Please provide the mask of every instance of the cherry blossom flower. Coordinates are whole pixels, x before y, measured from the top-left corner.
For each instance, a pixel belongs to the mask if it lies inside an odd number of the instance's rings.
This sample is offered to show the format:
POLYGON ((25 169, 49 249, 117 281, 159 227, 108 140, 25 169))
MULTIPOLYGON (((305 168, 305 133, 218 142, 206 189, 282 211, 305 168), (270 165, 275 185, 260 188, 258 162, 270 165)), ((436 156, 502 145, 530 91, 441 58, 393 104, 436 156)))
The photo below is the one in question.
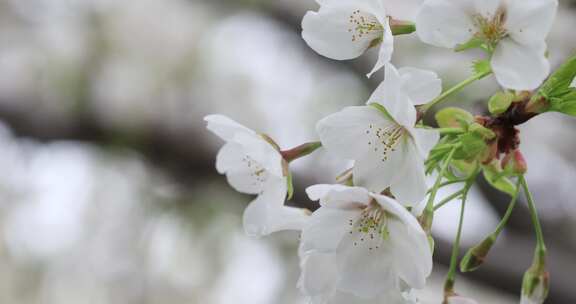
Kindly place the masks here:
POLYGON ((350 304, 348 303, 363 304, 383 303, 392 304, 414 304, 418 303, 410 289, 403 291, 400 286, 393 288, 382 290, 375 298, 367 298, 359 297, 351 293, 344 292, 337 289, 338 275, 336 253, 316 252, 300 253, 301 265, 301 275, 298 282, 298 286, 302 293, 307 297, 308 303, 313 304, 350 304))
POLYGON ((252 201, 244 211, 243 222, 245 232, 251 236, 263 236, 281 230, 291 230, 300 229, 307 217, 305 210, 284 206, 287 193, 287 179, 284 173, 282 156, 274 145, 262 136, 223 115, 208 115, 204 119, 207 123, 207 128, 226 142, 217 155, 216 166, 218 173, 226 175, 229 184, 236 190, 243 193, 259 195, 252 201))
POLYGON ((446 304, 478 304, 478 302, 470 298, 458 295, 452 295, 454 296, 449 296, 446 300, 446 304))
POLYGON ((416 18, 417 32, 422 41, 440 47, 454 48, 467 42, 474 38, 482 40, 493 52, 491 62, 492 69, 498 82, 504 87, 517 90, 531 90, 537 88, 550 73, 550 64, 545 55, 547 48, 545 39, 551 28, 555 17, 558 4, 558 0, 426 0, 422 5, 416 18))
POLYGON ((325 301, 332 303, 342 295, 367 299, 373 299, 381 297, 398 299, 399 303, 410 303, 401 293, 412 288, 423 288, 432 268, 432 255, 426 235, 417 221, 406 209, 392 198, 372 193, 364 188, 339 185, 314 185, 306 190, 311 200, 320 200, 321 207, 314 212, 304 227, 302 233, 300 253, 302 257, 303 273, 299 284, 304 293, 312 297, 325 301))
POLYGON ((396 69, 389 63, 385 70, 385 79, 368 100, 369 106, 348 107, 321 120, 316 126, 322 143, 327 151, 346 159, 355 160, 353 171, 354 184, 365 187, 374 192, 379 193, 389 187, 393 195, 404 204, 415 205, 424 199, 427 189, 424 166, 424 162, 433 146, 437 143, 439 136, 437 131, 415 127, 417 115, 414 105, 419 105, 431 100, 441 92, 441 82, 433 72, 410 68, 396 69), (379 105, 379 109, 371 104, 379 105))
POLYGON ((318 12, 308 11, 304 17, 302 23, 302 36, 309 46, 318 53, 326 57, 338 60, 346 60, 358 57, 364 53, 368 48, 380 45, 379 57, 375 66, 368 76, 383 67, 391 58, 393 51, 393 36, 384 5, 382 0, 318 0, 320 8, 318 12))

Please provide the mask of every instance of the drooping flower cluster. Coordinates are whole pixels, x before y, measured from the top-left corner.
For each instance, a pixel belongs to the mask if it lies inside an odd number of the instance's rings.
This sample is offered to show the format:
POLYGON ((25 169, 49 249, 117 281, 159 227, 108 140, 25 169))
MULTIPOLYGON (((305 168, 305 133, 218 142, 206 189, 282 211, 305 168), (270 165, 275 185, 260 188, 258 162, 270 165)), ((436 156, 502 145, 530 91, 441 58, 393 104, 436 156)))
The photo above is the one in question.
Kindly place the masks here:
MULTIPOLYGON (((494 188, 513 196, 509 211, 514 207, 521 185, 533 208, 533 202, 523 176, 527 168, 519 149, 518 125, 546 111, 576 112, 576 105, 569 103, 575 91, 566 86, 576 87, 576 79, 565 80, 576 75, 576 57, 563 67, 535 92, 516 92, 511 90, 532 90, 538 88, 549 74, 545 38, 551 27, 558 4, 556 0, 425 0, 418 10, 415 24, 394 19, 385 8, 386 0, 317 0, 320 9, 306 13, 302 22, 302 37, 310 47, 323 56, 339 60, 354 59, 373 47, 379 47, 377 62, 369 76, 384 67, 384 79, 364 105, 347 107, 320 120, 315 127, 321 142, 309 143, 284 152, 270 137, 255 132, 221 115, 207 115, 208 129, 226 141, 217 156, 217 169, 237 191, 259 195, 244 211, 244 226, 248 235, 260 236, 281 230, 301 230, 299 251, 301 271, 298 287, 310 304, 367 303, 405 304, 418 302, 413 291, 423 288, 432 270, 433 241, 430 234, 434 211, 454 199, 461 199, 461 215, 444 292, 444 303, 477 303, 453 291, 465 204, 468 192, 480 172, 494 188), (475 76, 442 93, 442 82, 435 72, 409 67, 396 68, 391 62, 394 35, 415 32, 424 43, 460 50, 481 47, 491 58, 475 62, 475 76), (353 165, 333 184, 314 185, 305 189, 310 199, 319 202, 319 208, 311 214, 301 209, 286 206, 285 201, 292 189, 289 163, 320 148, 341 159, 353 161, 353 165), (467 85, 493 73, 505 91, 496 93, 487 103, 492 116, 475 116, 461 109, 449 108, 439 111, 435 117, 439 128, 424 125, 423 118, 427 111, 467 85), (458 183, 464 184, 463 189, 434 205, 439 187, 458 183), (434 172, 436 181, 432 187, 426 181, 434 172)), ((507 220, 505 216, 494 233, 487 237, 491 246, 477 246, 462 264, 461 272, 472 271, 482 263, 470 257, 485 257, 507 220)), ((541 257, 546 255, 538 223, 534 223, 538 235, 537 250, 541 257)), ((531 298, 546 298, 547 285, 541 289, 532 288, 531 298)))

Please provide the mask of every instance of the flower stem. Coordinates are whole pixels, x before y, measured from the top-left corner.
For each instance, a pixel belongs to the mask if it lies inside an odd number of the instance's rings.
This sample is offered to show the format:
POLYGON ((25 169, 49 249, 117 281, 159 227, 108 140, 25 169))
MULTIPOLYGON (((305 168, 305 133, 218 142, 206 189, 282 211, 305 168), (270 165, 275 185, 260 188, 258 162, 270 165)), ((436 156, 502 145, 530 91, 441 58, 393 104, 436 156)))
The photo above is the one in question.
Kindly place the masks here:
POLYGON ((449 164, 453 158, 454 154, 458 147, 454 147, 450 152, 446 158, 442 166, 438 176, 432 189, 430 193, 428 201, 424 211, 420 219, 422 225, 424 230, 429 233, 431 230, 434 212, 434 203, 436 196, 441 184, 441 182, 447 169, 449 164))
POLYGON ((516 190, 513 196, 512 197, 508 207, 505 213, 492 235, 496 237, 499 235, 507 223, 517 202, 517 198, 519 194, 521 186, 521 182, 519 178, 516 186, 516 190))
POLYGON ((544 260, 546 255, 546 247, 544 241, 543 234, 539 219, 532 194, 530 192, 525 178, 522 174, 520 177, 520 181, 527 199, 532 222, 536 233, 537 243, 535 255, 535 259, 544 260))
POLYGON ((487 72, 479 73, 474 75, 467 79, 459 83, 453 87, 445 91, 439 96, 433 100, 426 104, 419 109, 423 112, 427 112, 431 108, 436 105, 444 101, 448 97, 474 82, 483 78, 488 75, 492 73, 492 70, 487 72))
POLYGON ((455 199, 462 194, 463 194, 464 190, 465 189, 462 189, 458 191, 447 197, 440 202, 435 205, 434 207, 434 211, 435 211, 443 206, 449 202, 455 199))
POLYGON ((290 162, 296 159, 309 155, 322 146, 321 142, 309 142, 311 143, 306 143, 298 146, 289 150, 285 150, 280 152, 284 159, 288 162, 290 162))
POLYGON ((452 252, 449 269, 444 286, 444 292, 445 296, 453 295, 453 290, 454 286, 456 269, 457 269, 460 241, 462 231, 464 215, 465 207, 466 202, 469 191, 474 182, 475 178, 470 178, 466 184, 463 190, 462 197, 462 202, 461 207, 458 227, 456 237, 453 245, 452 252))

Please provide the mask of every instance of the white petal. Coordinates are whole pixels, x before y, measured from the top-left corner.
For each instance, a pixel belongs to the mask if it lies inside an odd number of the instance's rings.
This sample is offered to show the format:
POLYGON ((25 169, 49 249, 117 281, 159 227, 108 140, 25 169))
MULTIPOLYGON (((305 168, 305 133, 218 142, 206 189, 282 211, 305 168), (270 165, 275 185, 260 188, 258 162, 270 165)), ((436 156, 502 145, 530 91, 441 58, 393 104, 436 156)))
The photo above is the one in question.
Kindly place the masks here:
POLYGON ((460 296, 452 296, 448 298, 448 304, 478 304, 478 302, 472 299, 466 297, 460 296))
POLYGON ((399 69, 399 73, 402 79, 402 92, 408 96, 414 105, 419 105, 424 104, 432 100, 441 94, 442 90, 442 82, 435 72, 408 67, 399 69))
POLYGON ((364 298, 352 295, 352 294, 339 291, 336 291, 332 296, 327 303, 332 304, 373 304, 377 303, 394 304, 414 304, 419 303, 414 299, 405 298, 400 290, 392 288, 385 290, 380 294, 373 298, 364 298))
POLYGON ((571 88, 576 88, 576 78, 574 78, 574 79, 570 85, 571 88))
POLYGON ((475 12, 483 16, 487 19, 488 19, 492 18, 504 2, 504 0, 474 0, 474 4, 475 12))
POLYGON ((257 134, 255 132, 223 115, 215 114, 205 116, 204 119, 207 123, 207 129, 209 130, 226 141, 231 141, 237 133, 253 134, 257 134))
POLYGON ((427 0, 421 6, 416 18, 416 27, 419 38, 426 43, 441 47, 453 48, 459 44, 467 42, 477 31, 471 17, 467 12, 472 5, 471 0, 427 0))
POLYGON ((395 176, 404 166, 405 158, 400 151, 400 149, 387 154, 387 159, 383 160, 380 153, 372 151, 363 158, 356 161, 353 170, 353 180, 355 185, 361 186, 366 188, 373 192, 379 193, 392 185, 395 176))
POLYGON ((377 126, 391 124, 380 111, 371 107, 361 106, 359 107, 348 107, 319 121, 316 128, 323 146, 328 152, 346 159, 354 159, 359 158, 366 154, 370 148, 368 144, 370 137, 366 133, 370 125, 377 126))
POLYGON ((388 228, 390 239, 390 246, 397 272, 404 281, 414 288, 422 288, 432 269, 432 256, 426 235, 415 217, 407 211, 404 207, 394 200, 383 195, 372 195, 381 206, 396 217, 389 219, 388 228))
POLYGON ((243 219, 245 233, 250 236, 259 237, 278 231, 285 230, 298 230, 303 228, 309 217, 304 209, 295 208, 284 206, 284 202, 287 194, 287 187, 285 179, 279 179, 271 183, 257 198, 248 205, 244 212, 243 219))
POLYGON ((311 200, 316 201, 320 200, 321 205, 329 208, 350 209, 354 209, 368 204, 372 200, 368 192, 365 188, 357 187, 353 187, 337 184, 319 184, 311 186, 306 189, 306 192, 311 200))
POLYGON ((391 192, 399 202, 406 206, 415 206, 425 198, 428 187, 426 181, 424 164, 424 160, 418 152, 416 146, 411 142, 409 142, 402 147, 402 153, 404 153, 407 160, 402 168, 396 173, 393 181, 390 187, 391 192))
POLYGON ((219 151, 216 158, 216 168, 219 174, 225 174, 226 172, 239 168, 243 163, 243 158, 245 155, 241 145, 231 142, 224 145, 219 151))
POLYGON ((427 159, 430 151, 438 142, 440 138, 439 131, 431 129, 418 128, 414 128, 410 130, 410 131, 417 148, 420 155, 423 159, 427 159))
POLYGON ((338 268, 340 272, 340 280, 338 284, 338 289, 362 297, 368 298, 376 296, 384 290, 397 287, 397 277, 393 270, 392 252, 380 236, 377 236, 373 239, 365 233, 355 231, 351 234, 346 234, 337 250, 337 256, 338 268))
POLYGON ((378 9, 371 6, 373 1, 353 1, 345 0, 343 1, 327 1, 323 4, 318 12, 308 11, 302 20, 302 36, 309 46, 321 55, 334 59, 341 60, 351 59, 359 56, 369 47, 373 40, 378 39, 382 37, 382 31, 378 30, 361 35, 356 31, 356 25, 349 19, 353 17, 358 19, 362 17, 372 22, 379 22, 375 13, 378 9))
POLYGON ((396 123, 405 126, 413 126, 416 120, 416 111, 413 103, 409 100, 409 96, 403 91, 403 80, 398 70, 391 64, 387 64, 385 71, 385 79, 377 88, 373 93, 366 104, 377 103, 383 106, 396 123))
POLYGON ((218 172, 226 175, 228 182, 236 191, 249 194, 258 194, 263 191, 270 176, 266 170, 262 170, 262 168, 258 163, 253 160, 248 158, 242 146, 233 142, 229 142, 223 146, 217 154, 216 165, 218 172))
POLYGON ((491 63, 496 78, 503 87, 516 90, 531 90, 537 88, 546 78, 550 71, 550 65, 545 56, 546 46, 544 42, 531 46, 521 44, 511 39, 505 39, 500 41, 494 53, 491 63))
POLYGON ((321 206, 346 210, 364 208, 372 199, 367 189, 360 187, 352 187, 341 185, 316 185, 308 188, 307 191, 311 199, 319 194, 324 194, 320 198, 320 202, 321 206))
POLYGON ((407 284, 413 288, 419 289, 424 288, 426 281, 432 270, 432 255, 426 235, 422 230, 415 230, 401 221, 391 219, 388 224, 388 228, 390 236, 391 246, 393 250, 396 270, 398 274, 407 284))
POLYGON ((380 45, 378 57, 377 61, 371 72, 367 74, 367 77, 371 77, 373 73, 379 70, 384 66, 391 61, 392 56, 394 49, 394 39, 387 17, 383 24, 384 28, 384 32, 381 44, 380 45))
POLYGON ((555 18, 558 5, 558 0, 509 0, 507 3, 507 13, 505 26, 512 39, 524 44, 530 44, 539 43, 543 41, 549 33, 555 18))
POLYGON ((361 210, 345 210, 322 207, 313 213, 302 232, 302 245, 301 249, 305 252, 313 251, 324 252, 335 251, 343 237, 350 231, 350 220, 353 220, 360 215, 361 210))
POLYGON ((282 156, 273 146, 258 135, 239 133, 237 133, 233 140, 241 145, 246 155, 258 163, 262 167, 268 171, 268 173, 277 177, 283 177, 282 160, 282 156))
POLYGON ((300 264, 301 268, 301 274, 298 283, 298 287, 305 296, 318 296, 324 295, 328 296, 333 293, 338 278, 338 274, 336 266, 336 258, 335 254, 331 253, 312 252, 301 256, 301 260, 300 264))
POLYGON ((424 232, 416 219, 411 213, 407 211, 405 207, 393 199, 389 197, 381 195, 375 194, 370 195, 377 201, 379 205, 390 213, 391 213, 403 222, 410 227, 411 230, 416 231, 424 232))

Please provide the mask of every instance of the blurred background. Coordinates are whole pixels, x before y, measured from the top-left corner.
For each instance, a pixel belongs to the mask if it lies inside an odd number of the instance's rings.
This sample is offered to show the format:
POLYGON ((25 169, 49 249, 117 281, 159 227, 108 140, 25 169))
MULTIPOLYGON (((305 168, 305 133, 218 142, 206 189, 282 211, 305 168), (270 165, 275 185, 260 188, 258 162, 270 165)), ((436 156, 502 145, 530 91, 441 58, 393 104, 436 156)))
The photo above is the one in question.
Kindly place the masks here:
MULTIPOLYGON (((0 304, 104 304, 159 303, 272 304, 305 303, 296 288, 298 273, 297 232, 282 232, 260 240, 244 237, 241 225, 242 210, 252 198, 234 192, 214 169, 215 154, 222 143, 205 129, 202 116, 221 112, 254 129, 269 134, 285 149, 317 138, 313 130, 317 120, 346 106, 362 104, 382 78, 381 72, 370 80, 365 78, 375 59, 374 51, 355 61, 338 62, 323 58, 307 47, 300 36, 300 21, 305 11, 318 9, 312 0, 0 0, 0 241, 0 304)), ((532 185, 541 215, 548 247, 552 287, 548 303, 576 304, 573 275, 576 271, 576 202, 572 193, 576 179, 576 119, 547 113, 522 126, 522 149, 529 163, 528 181, 532 185)), ((482 270, 459 277, 456 290, 483 303, 518 303, 522 274, 531 264, 534 238, 525 204, 519 204, 506 230, 482 270)), ((436 70, 449 87, 470 74, 470 61, 481 56, 478 52, 455 53, 421 44, 414 35, 397 37, 394 64, 436 70)), ((507 205, 509 198, 490 189, 480 180, 467 207, 463 249, 475 244, 494 228, 507 205)), ((437 265, 426 290, 422 291, 423 303, 440 303, 442 282, 457 222, 457 202, 440 210, 435 222, 437 265)), ((347 164, 320 151, 293 164, 297 192, 292 204, 310 205, 302 191, 310 184, 331 181, 347 164)), ((563 0, 549 42, 551 63, 556 66, 576 51, 576 1, 563 0)), ((479 115, 485 111, 485 98, 498 89, 493 79, 481 80, 453 99, 479 115)), ((389 0, 390 15, 413 20, 417 0, 389 0)))

